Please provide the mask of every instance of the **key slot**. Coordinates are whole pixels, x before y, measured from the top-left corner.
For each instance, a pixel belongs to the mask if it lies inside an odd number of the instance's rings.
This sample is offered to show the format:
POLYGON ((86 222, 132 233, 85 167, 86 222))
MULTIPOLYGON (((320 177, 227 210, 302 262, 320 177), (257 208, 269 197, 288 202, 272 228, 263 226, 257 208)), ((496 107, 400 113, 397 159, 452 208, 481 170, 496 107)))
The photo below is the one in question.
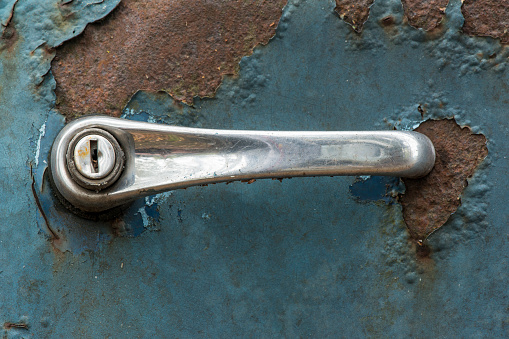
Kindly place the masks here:
POLYGON ((92 173, 97 173, 99 172, 98 153, 98 140, 92 139, 90 141, 90 149, 91 165, 91 169, 92 173))

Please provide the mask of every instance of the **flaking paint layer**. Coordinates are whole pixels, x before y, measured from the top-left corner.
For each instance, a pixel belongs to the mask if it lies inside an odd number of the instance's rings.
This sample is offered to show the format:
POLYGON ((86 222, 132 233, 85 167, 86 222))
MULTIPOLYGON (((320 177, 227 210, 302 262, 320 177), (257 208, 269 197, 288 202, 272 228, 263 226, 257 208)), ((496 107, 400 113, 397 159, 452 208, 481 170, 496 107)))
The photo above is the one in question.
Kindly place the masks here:
POLYGON ((358 1, 352 0, 336 0, 336 5, 335 10, 339 17, 349 24, 357 33, 361 32, 364 24, 367 20, 369 16, 369 11, 370 7, 374 2, 374 0, 362 0, 358 1))
POLYGON ((254 47, 259 44, 266 44, 274 34, 286 0, 249 2, 243 1, 145 1, 127 0, 122 2, 106 20, 88 27, 81 36, 58 49, 52 68, 57 84, 57 107, 69 119, 88 113, 102 113, 118 116, 129 99, 137 90, 158 91, 165 90, 177 100, 192 103, 194 96, 206 97, 213 96, 224 75, 237 74, 239 61, 243 56, 251 54, 254 47))
MULTIPOLYGON (((509 2, 505 1, 489 0, 485 1, 469 0, 462 0, 461 10, 464 20, 462 31, 467 34, 473 36, 479 36, 499 38, 502 44, 509 44, 509 35, 508 31, 509 25, 509 2)), ((438 27, 444 19, 449 0, 432 0, 428 1, 420 0, 400 0, 404 10, 405 18, 410 26, 421 29, 425 31, 432 31, 438 27)), ((370 8, 375 1, 371 0, 354 1, 348 0, 336 0, 336 11, 340 17, 351 26, 355 32, 360 33, 365 23, 368 19, 370 8)), ((387 26, 388 22, 392 23, 393 17, 386 17, 382 24, 387 26)), ((377 4, 382 1, 378 0, 377 4)))
POLYGON ((475 134, 467 127, 460 127, 453 118, 442 120, 427 120, 414 130, 422 133, 430 138, 436 150, 436 163, 430 174, 423 178, 417 179, 403 178, 406 190, 400 199, 403 209, 403 216, 412 238, 421 243, 433 232, 442 226, 457 209, 461 203, 461 195, 463 190, 468 184, 467 179, 471 177, 481 162, 488 154, 485 135, 475 134))

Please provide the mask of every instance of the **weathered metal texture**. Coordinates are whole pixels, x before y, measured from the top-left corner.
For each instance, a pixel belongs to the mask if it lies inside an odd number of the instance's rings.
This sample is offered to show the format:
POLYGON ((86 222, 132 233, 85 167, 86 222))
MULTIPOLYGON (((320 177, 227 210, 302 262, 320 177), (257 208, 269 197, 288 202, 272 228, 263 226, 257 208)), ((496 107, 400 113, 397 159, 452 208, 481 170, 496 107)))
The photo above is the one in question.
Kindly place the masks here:
POLYGON ((467 180, 473 175, 476 169, 488 154, 485 135, 475 134, 467 127, 461 127, 452 119, 443 120, 428 120, 424 122, 415 130, 428 136, 432 141, 436 150, 436 163, 430 174, 423 178, 417 179, 403 179, 406 189, 405 193, 399 197, 403 208, 403 217, 413 239, 422 244, 427 237, 443 225, 461 204, 461 193, 468 184, 467 180))
POLYGON ((427 31, 433 30, 441 23, 444 18, 446 8, 449 0, 401 0, 408 23, 415 28, 421 28, 427 31))
POLYGON ((57 83, 57 107, 68 119, 85 114, 100 112, 118 117, 129 99, 137 90, 166 91, 177 100, 192 103, 194 96, 207 97, 213 96, 224 75, 237 75, 239 58, 251 54, 254 47, 259 44, 266 44, 274 34, 286 0, 268 1, 147 1, 125 0, 102 22, 88 26, 82 35, 58 48, 52 69, 57 83))
POLYGON ((395 183, 362 178, 349 193, 355 178, 304 178, 279 181, 268 180, 197 187, 139 200, 110 224, 81 219, 58 204, 44 174, 48 146, 66 120, 53 109, 55 82, 49 69, 54 47, 81 32, 87 22, 99 20, 117 4, 111 1, 72 1, 67 8, 74 8, 72 16, 62 15, 60 1, 19 0, 10 24, 19 38, 0 54, 0 212, 2 216, 0 231, 0 337, 72 338, 93 337, 405 337, 476 337, 505 338, 509 337, 507 234, 508 207, 507 146, 509 142, 507 53, 497 40, 469 36, 460 32, 463 22, 460 0, 450 1, 440 35, 428 40, 428 34, 405 24, 400 0, 377 0, 370 9, 370 19, 359 36, 334 13, 334 0, 290 1, 271 42, 241 61, 239 77, 226 77, 213 99, 195 99, 193 108, 174 101, 167 93, 137 92, 123 111, 124 118, 211 128, 294 130, 359 130, 414 129, 422 120, 451 118, 488 138, 489 153, 465 188, 457 211, 421 247, 410 237, 399 204, 384 197, 397 191, 386 187, 395 183), (382 28, 377 22, 390 15, 393 29, 382 28), (367 194, 363 182, 380 194, 367 194), (41 212, 45 212, 51 231, 41 212), (365 199, 389 202, 372 203, 365 199))
POLYGON ((369 16, 369 10, 371 6, 374 2, 374 0, 336 0, 336 5, 335 10, 339 17, 349 24, 357 33, 361 32, 364 24, 367 20, 369 16))
MULTIPOLYGON (((488 1, 466 0, 462 2, 462 13, 465 19, 462 31, 469 35, 486 36, 500 38, 502 43, 506 44, 509 43, 509 34, 508 32, 509 22, 507 18, 509 14, 509 2, 496 0, 488 1)), ((443 20, 449 0, 401 0, 404 10, 405 17, 410 25, 416 28, 420 28, 426 31, 431 31, 438 27, 443 20)), ((335 10, 344 21, 351 25, 355 32, 361 33, 364 23, 368 20, 370 8, 373 4, 375 0, 350 1, 352 0, 336 0, 336 6, 335 10)), ((380 20, 385 27, 389 25, 395 20, 390 15, 380 20)))
POLYGON ((462 3, 462 11, 465 21, 462 29, 466 34, 480 36, 499 38, 502 44, 509 44, 509 1, 493 0, 486 0, 482 1, 470 0, 464 0, 462 3))

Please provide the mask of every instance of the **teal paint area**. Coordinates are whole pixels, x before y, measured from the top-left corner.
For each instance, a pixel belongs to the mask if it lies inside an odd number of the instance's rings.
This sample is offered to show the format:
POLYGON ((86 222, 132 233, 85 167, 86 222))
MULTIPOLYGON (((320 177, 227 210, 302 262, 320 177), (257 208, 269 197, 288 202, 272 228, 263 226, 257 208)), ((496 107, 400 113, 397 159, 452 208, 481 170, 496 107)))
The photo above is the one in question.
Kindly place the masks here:
MULTIPOLYGON (((123 112, 123 119, 208 128, 275 130, 411 130, 423 120, 450 117, 488 138, 489 156, 470 181, 461 198, 462 206, 421 248, 409 239, 399 204, 391 198, 403 190, 398 178, 319 177, 209 185, 139 199, 111 220, 93 221, 71 213, 57 199, 48 178, 47 158, 53 139, 65 122, 55 109, 54 81, 50 69, 53 47, 79 34, 87 23, 97 21, 112 11, 119 1, 89 2, 72 1, 65 9, 55 1, 21 1, 17 1, 11 22, 19 39, 0 42, 0 193, 2 218, 0 233, 0 323, 26 324, 28 328, 7 326, 0 330, 6 338, 157 337, 367 337, 422 338, 478 337, 501 338, 509 337, 507 232, 509 183, 506 179, 509 124, 505 117, 509 100, 506 50, 494 39, 463 36, 460 1, 450 1, 442 33, 430 36, 405 24, 401 4, 395 0, 376 0, 362 34, 358 35, 334 13, 334 1, 289 1, 274 38, 240 63, 240 75, 235 78, 226 77, 214 98, 196 98, 193 107, 175 103, 167 93, 135 92, 123 112), (390 32, 380 24, 380 20, 391 14, 397 23, 390 32)), ((6 23, 13 0, 0 4, 0 20, 6 23)))

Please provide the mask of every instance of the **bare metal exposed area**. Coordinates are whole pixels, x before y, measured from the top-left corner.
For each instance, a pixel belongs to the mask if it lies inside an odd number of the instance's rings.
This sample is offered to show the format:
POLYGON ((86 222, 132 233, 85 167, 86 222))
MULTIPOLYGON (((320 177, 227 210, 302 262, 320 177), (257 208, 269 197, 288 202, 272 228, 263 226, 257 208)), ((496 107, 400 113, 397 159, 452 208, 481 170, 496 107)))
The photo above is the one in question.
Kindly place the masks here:
POLYGON ((441 23, 444 17, 446 8, 449 0, 402 0, 405 15, 410 25, 416 28, 421 28, 427 31, 433 30, 435 28, 441 23))
POLYGON ((99 112, 119 117, 122 108, 137 90, 166 91, 177 100, 192 103, 194 96, 213 96, 224 75, 237 74, 239 61, 243 56, 251 54, 254 47, 259 44, 266 44, 274 34, 286 0, 268 1, 168 1, 164 0, 148 1, 125 0, 103 21, 89 25, 82 35, 58 48, 51 68, 56 80, 57 107, 69 119, 89 113, 99 112))
POLYGON ((369 15, 369 7, 373 4, 375 0, 336 0, 336 6, 335 10, 339 16, 339 17, 352 26, 352 27, 357 33, 361 32, 364 24, 367 20, 369 15))
POLYGON ((500 38, 501 43, 505 44, 509 44, 509 1, 499 0, 486 0, 482 1, 468 0, 464 0, 462 3, 462 13, 465 19, 463 27, 463 32, 470 35, 485 36, 496 38, 500 38))
POLYGON ((429 120, 424 122, 415 130, 429 137, 436 150, 436 159, 435 166, 427 177, 416 179, 403 178, 407 191, 399 197, 403 208, 403 216, 412 238, 421 243, 433 232, 442 226, 457 209, 461 203, 460 198, 463 190, 468 184, 467 179, 473 175, 476 169, 488 153, 485 136, 481 134, 475 134, 467 127, 460 127, 453 118, 443 120, 429 120))
MULTIPOLYGON (((464 19, 463 32, 469 35, 476 36, 483 36, 497 38, 504 44, 509 44, 509 22, 507 19, 509 15, 509 2, 496 0, 479 1, 473 0, 463 0, 461 10, 464 19)), ((413 27, 422 29, 426 31, 432 31, 438 27, 442 22, 445 16, 445 10, 449 3, 449 0, 401 0, 407 22, 413 27)), ((357 33, 361 32, 364 24, 368 20, 370 8, 376 0, 364 0, 360 1, 344 0, 336 0, 336 11, 343 20, 352 26, 357 33)), ((387 25, 387 21, 383 21, 382 24, 387 25)))

